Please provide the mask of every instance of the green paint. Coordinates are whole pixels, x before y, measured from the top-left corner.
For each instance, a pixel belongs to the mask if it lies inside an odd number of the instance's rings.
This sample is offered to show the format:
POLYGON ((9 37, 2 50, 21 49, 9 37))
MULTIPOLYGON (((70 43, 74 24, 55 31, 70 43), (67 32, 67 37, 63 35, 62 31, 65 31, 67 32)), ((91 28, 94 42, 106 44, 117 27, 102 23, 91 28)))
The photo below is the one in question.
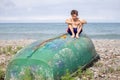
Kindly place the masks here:
POLYGON ((22 76, 23 75, 19 75, 24 73, 21 72, 26 72, 26 68, 29 68, 29 70, 27 70, 27 74, 25 74, 25 78, 28 78, 28 76, 32 75, 29 80, 31 79, 36 80, 59 80, 61 76, 62 76, 65 74, 66 70, 69 70, 70 72, 71 73, 77 70, 79 66, 83 66, 87 64, 97 55, 93 44, 91 40, 84 34, 81 34, 79 39, 74 39, 69 36, 71 35, 65 34, 64 35, 57 37, 53 39, 48 40, 43 42, 37 41, 29 45, 18 52, 15 56, 10 62, 7 68, 6 75, 6 76, 5 80, 15 79, 20 80, 22 80, 18 78, 22 76))

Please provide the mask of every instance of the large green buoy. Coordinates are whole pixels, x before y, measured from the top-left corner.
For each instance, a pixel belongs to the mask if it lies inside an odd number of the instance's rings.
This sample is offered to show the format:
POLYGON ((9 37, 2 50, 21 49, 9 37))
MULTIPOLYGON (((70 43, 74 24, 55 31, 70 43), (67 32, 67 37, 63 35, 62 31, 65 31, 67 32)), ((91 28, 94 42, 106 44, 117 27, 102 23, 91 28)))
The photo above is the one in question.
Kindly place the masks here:
POLYGON ((66 70, 68 70, 71 72, 75 72, 80 66, 82 67, 88 64, 98 56, 98 55, 95 50, 94 46, 91 40, 85 34, 81 34, 79 39, 71 38, 69 34, 64 34, 60 36, 52 39, 47 40, 43 42, 37 41, 29 45, 17 52, 17 53, 14 57, 9 63, 7 69, 5 77, 5 80, 59 80, 62 75, 65 74, 66 70))

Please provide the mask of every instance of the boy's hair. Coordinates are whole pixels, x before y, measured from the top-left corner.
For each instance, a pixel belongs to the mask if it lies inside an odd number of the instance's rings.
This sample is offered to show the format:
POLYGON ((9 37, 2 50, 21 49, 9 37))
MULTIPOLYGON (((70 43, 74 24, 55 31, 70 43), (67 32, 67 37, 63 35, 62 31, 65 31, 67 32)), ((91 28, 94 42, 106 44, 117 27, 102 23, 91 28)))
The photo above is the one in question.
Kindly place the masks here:
POLYGON ((71 15, 76 14, 78 17, 78 11, 76 10, 72 10, 71 13, 71 15))

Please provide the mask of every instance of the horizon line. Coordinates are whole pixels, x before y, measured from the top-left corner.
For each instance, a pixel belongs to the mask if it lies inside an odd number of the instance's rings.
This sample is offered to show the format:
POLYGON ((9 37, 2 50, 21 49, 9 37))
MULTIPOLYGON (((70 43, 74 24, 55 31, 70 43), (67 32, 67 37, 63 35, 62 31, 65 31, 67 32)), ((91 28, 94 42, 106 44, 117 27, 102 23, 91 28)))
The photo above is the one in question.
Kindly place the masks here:
MULTIPOLYGON (((0 22, 1 23, 66 23, 64 22, 0 22)), ((89 23, 120 23, 120 22, 86 22, 89 23)))

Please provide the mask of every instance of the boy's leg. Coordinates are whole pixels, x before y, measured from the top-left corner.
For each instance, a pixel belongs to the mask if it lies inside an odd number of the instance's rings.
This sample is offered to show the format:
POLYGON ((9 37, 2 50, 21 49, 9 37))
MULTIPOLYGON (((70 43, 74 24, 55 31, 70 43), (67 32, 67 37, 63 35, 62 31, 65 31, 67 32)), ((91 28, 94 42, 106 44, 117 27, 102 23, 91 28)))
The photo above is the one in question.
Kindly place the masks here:
POLYGON ((78 28, 76 35, 76 38, 79 38, 79 34, 81 33, 82 29, 82 25, 79 25, 78 28))
POLYGON ((72 34, 72 33, 70 29, 68 27, 67 31, 71 36, 72 34))
POLYGON ((75 34, 73 30, 72 25, 69 24, 68 26, 71 32, 72 32, 72 36, 70 37, 74 38, 75 36, 75 34))

